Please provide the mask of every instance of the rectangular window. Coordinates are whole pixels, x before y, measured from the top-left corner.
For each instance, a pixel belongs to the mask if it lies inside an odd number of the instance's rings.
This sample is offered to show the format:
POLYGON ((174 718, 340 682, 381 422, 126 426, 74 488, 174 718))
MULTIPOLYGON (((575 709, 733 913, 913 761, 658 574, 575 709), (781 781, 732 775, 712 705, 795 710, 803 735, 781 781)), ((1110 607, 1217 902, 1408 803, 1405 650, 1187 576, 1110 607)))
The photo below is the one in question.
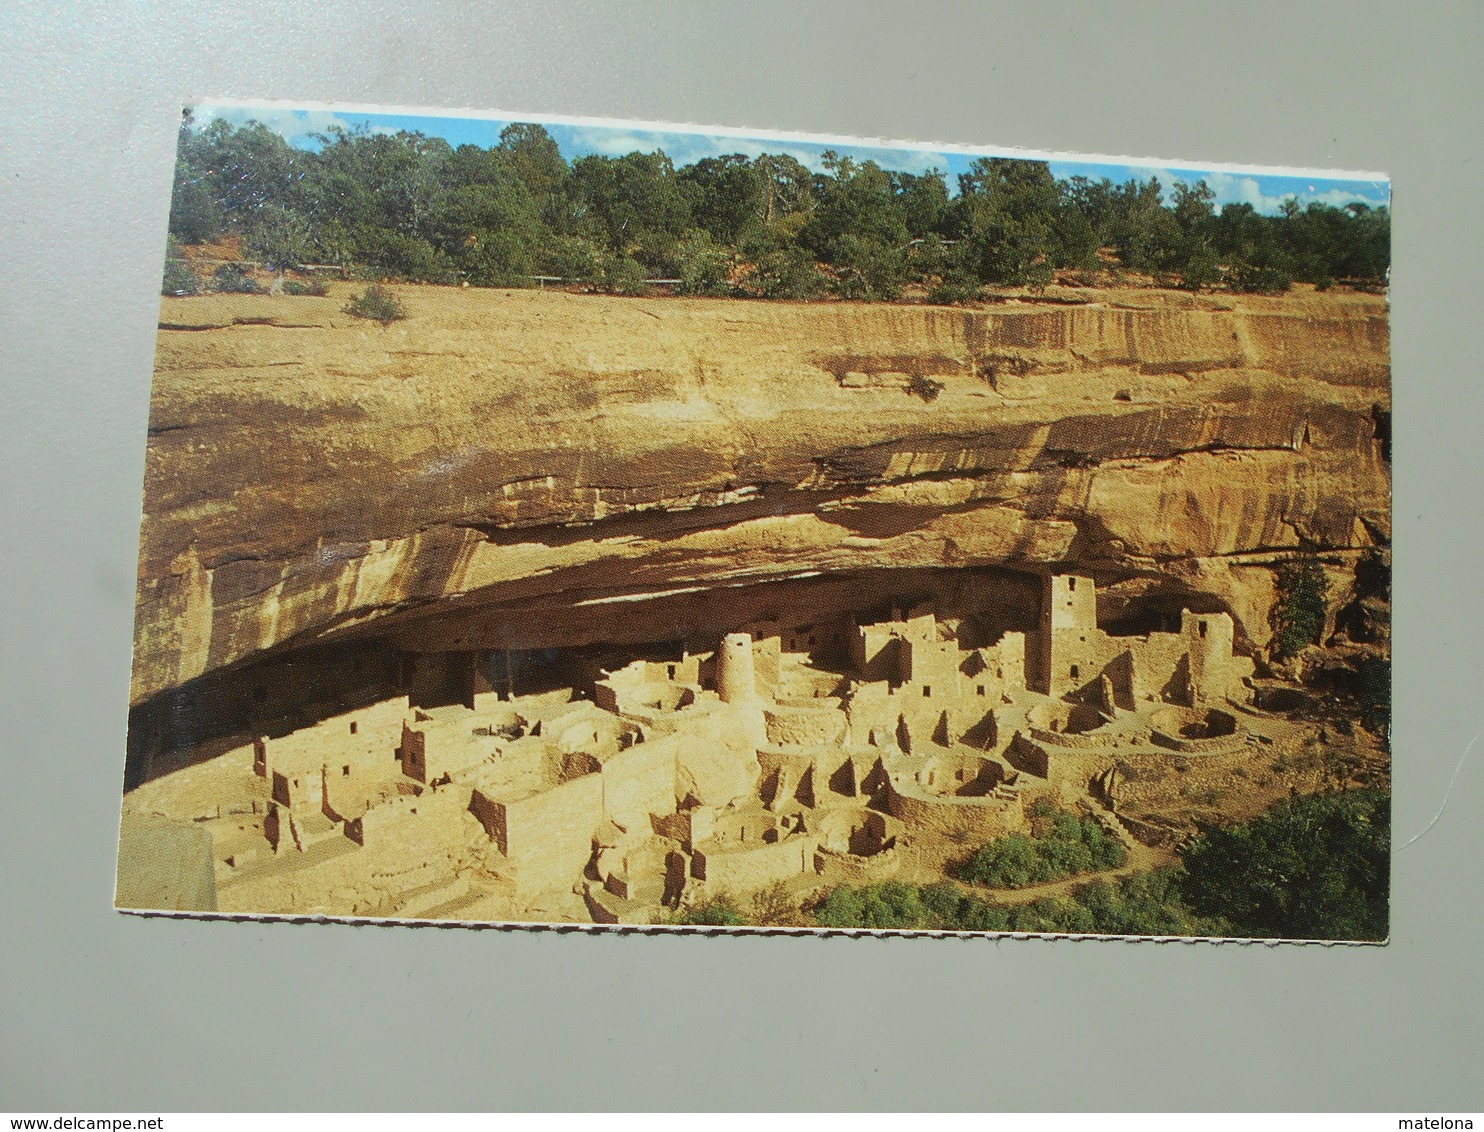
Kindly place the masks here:
POLYGON ((1072 679, 1076 679, 1080 678, 1079 666, 1074 664, 1070 666, 1070 676, 1072 679))
POLYGON ((1199 633, 1200 637, 1205 638, 1207 634, 1207 621, 1201 620, 1198 625, 1199 633))
POLYGON ((977 686, 977 695, 983 698, 986 694, 986 686, 981 684, 977 686))
POLYGON ((1074 577, 1068 578, 1068 587, 1069 591, 1075 591, 1076 587, 1076 583, 1077 579, 1074 577))
POLYGON ((349 730, 350 734, 357 734, 358 730, 358 722, 352 721, 349 725, 349 730))
POLYGON ((931 687, 925 684, 922 688, 922 693, 924 698, 930 698, 932 693, 931 687))

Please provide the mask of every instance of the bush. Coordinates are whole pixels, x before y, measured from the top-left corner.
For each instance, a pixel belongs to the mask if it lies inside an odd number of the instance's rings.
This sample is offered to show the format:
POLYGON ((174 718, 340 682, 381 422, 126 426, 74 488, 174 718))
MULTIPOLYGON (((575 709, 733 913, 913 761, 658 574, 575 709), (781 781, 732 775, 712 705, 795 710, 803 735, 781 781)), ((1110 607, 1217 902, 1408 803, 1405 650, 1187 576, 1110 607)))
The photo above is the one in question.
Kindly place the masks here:
POLYGON ((767 299, 809 299, 818 297, 827 288, 827 281, 819 271, 812 256, 803 249, 794 247, 766 253, 757 260, 742 286, 743 293, 751 297, 767 299))
POLYGON ((636 296, 648 293, 643 266, 636 260, 630 257, 608 255, 603 257, 600 263, 598 278, 598 285, 601 290, 616 294, 636 296))
POLYGON ((598 278, 602 253, 593 241, 577 236, 559 236, 553 238, 544 250, 541 273, 572 281, 591 282, 598 278))
POLYGON ((888 882, 859 889, 840 887, 831 890, 813 911, 815 921, 823 927, 860 927, 876 929, 909 929, 933 926, 929 911, 922 902, 920 889, 900 882, 888 882))
POLYGON ((494 232, 481 235, 477 244, 468 250, 463 257, 467 281, 475 286, 492 287, 527 287, 533 285, 529 277, 534 274, 534 259, 527 243, 519 235, 509 232, 494 232))
POLYGON ((1122 866, 1127 861, 1127 851, 1121 842, 1111 836, 1095 820, 1068 813, 1056 813, 1050 832, 1040 838, 1014 834, 992 841, 956 867, 955 872, 960 879, 994 888, 1019 888, 1046 883, 1087 872, 1104 871, 1122 866))
POLYGON ((396 295, 387 288, 379 284, 371 284, 361 295, 353 299, 343 308, 345 312, 359 318, 378 321, 385 325, 407 317, 405 309, 396 295))
POLYGON ((1380 940, 1386 937, 1389 905, 1390 796, 1380 790, 1368 789, 1287 799, 1253 821, 1204 832, 1181 851, 1184 873, 1180 888, 1185 900, 1197 914, 1225 918, 1234 934, 1258 938, 1380 940))
POLYGON ((930 303, 945 305, 970 302, 979 299, 982 286, 977 278, 969 272, 958 270, 950 270, 944 274, 940 282, 928 290, 927 298, 930 303))
POLYGON ((1268 294, 1282 293, 1289 289, 1293 281, 1291 272, 1278 264, 1253 264, 1237 258, 1230 266, 1228 281, 1234 290, 1242 292, 1268 294))
POLYGON ((680 243, 678 254, 680 283, 676 292, 686 295, 719 297, 729 295, 732 291, 730 280, 731 259, 728 253, 705 239, 694 237, 680 243))
POLYGON ((1210 252, 1202 250, 1192 254, 1183 267, 1181 274, 1183 288, 1194 291, 1221 283, 1222 273, 1216 259, 1210 252))
POLYGON ((190 265, 183 260, 175 259, 166 259, 162 282, 162 294, 173 296, 186 296, 199 294, 202 289, 200 279, 190 265))
POLYGON ((322 297, 328 294, 328 285, 322 280, 315 278, 305 281, 286 279, 283 284, 283 293, 293 296, 309 296, 322 297))
POLYGON ((1281 564, 1277 574, 1278 599, 1272 611, 1273 641, 1273 654, 1280 659, 1291 658, 1310 645, 1319 643, 1325 623, 1328 580, 1319 564, 1311 557, 1281 564))
POLYGON ((265 289, 249 275, 242 264, 232 263, 219 266, 213 276, 213 286, 216 291, 224 293, 261 294, 265 289))
POLYGON ((891 301, 899 298, 906 271, 901 251, 874 240, 845 235, 835 242, 833 262, 836 268, 836 277, 831 288, 840 298, 870 301, 891 301))
POLYGON ((748 924, 747 919, 729 896, 723 894, 719 894, 689 908, 682 910, 673 922, 688 926, 739 926, 748 924))
POLYGON ((1116 885, 1100 880, 1081 886, 1070 896, 1049 897, 1022 905, 1002 905, 967 894, 948 882, 921 888, 894 882, 855 889, 841 886, 832 890, 812 909, 816 924, 828 927, 890 928, 967 932, 1020 932, 1163 936, 1230 935, 1231 927, 1223 919, 1197 916, 1183 900, 1181 889, 1183 872, 1178 866, 1122 878, 1116 885))
POLYGON ((458 279, 457 271, 453 263, 445 253, 424 239, 398 232, 382 232, 370 250, 372 259, 383 275, 401 279, 433 283, 451 283, 458 279))

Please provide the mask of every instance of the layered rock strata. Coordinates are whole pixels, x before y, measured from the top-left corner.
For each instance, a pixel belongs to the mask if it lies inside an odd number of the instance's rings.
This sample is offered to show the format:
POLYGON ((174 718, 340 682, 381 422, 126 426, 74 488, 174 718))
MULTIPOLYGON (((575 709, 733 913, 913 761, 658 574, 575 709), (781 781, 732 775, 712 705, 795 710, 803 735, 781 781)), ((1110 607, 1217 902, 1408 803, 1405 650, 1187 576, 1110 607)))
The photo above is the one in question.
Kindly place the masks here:
POLYGON ((135 705, 225 667, 315 642, 376 635, 403 649, 560 646, 601 640, 607 609, 629 613, 678 595, 801 578, 942 567, 1068 568, 1098 574, 1109 602, 1165 594, 1232 612, 1240 646, 1258 649, 1268 640, 1274 563, 1300 550, 1317 551, 1338 574, 1390 543, 1388 316, 1383 298, 1350 294, 1205 298, 1150 291, 1065 292, 973 310, 912 306, 635 298, 423 287, 399 288, 410 317, 385 327, 342 314, 348 284, 326 297, 246 296, 163 300, 150 420, 132 694, 135 705))

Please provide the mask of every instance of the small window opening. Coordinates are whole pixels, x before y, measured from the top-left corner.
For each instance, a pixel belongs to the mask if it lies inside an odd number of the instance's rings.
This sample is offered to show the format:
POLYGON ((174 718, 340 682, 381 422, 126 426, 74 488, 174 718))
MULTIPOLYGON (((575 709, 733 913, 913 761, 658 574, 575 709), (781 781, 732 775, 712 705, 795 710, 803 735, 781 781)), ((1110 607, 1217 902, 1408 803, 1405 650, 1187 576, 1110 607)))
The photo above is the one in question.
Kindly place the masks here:
POLYGON ((674 679, 676 674, 676 666, 672 664, 668 666, 668 676, 670 679, 674 679))
POLYGON ((1068 587, 1069 591, 1075 591, 1076 587, 1076 583, 1077 579, 1074 577, 1068 578, 1068 587))
POLYGON ((348 764, 342 766, 342 776, 350 776, 351 772, 351 766, 348 764))
POLYGON ((982 684, 977 686, 977 695, 981 697, 986 696, 986 686, 982 684))
POLYGON ((932 690, 930 686, 924 685, 922 688, 922 693, 924 698, 931 698, 932 690))
POLYGON ((1206 621, 1203 620, 1198 623, 1199 634, 1204 639, 1207 635, 1207 629, 1208 625, 1206 621))
POLYGON ((1070 676, 1072 679, 1076 679, 1080 678, 1080 673, 1079 666, 1074 664, 1070 666, 1070 676))
POLYGON ((349 725, 349 733, 354 735, 358 733, 358 722, 352 721, 349 725))

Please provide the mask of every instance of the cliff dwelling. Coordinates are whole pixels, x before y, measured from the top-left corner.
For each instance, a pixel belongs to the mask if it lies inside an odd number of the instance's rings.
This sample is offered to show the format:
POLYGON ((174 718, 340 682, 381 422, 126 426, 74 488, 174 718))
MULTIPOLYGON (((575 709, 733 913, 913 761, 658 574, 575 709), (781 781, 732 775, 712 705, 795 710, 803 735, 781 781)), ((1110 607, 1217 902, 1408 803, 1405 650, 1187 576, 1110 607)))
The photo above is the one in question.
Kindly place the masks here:
MULTIPOLYGON (((395 660, 360 665, 387 683, 363 706, 302 705, 273 733, 220 735, 181 754, 156 737, 140 761, 128 808, 196 822, 211 833, 219 909, 426 919, 655 923, 720 892, 735 900, 779 888, 797 905, 836 884, 941 876, 966 849, 1029 828, 1027 810, 1040 799, 1088 813, 1137 853, 1158 856, 1183 834, 1157 784, 1178 776, 1234 781, 1313 742, 1318 728, 1241 654, 1229 612, 1129 606, 1111 632, 1099 615, 1099 584, 1090 574, 947 571, 754 587, 687 607, 703 630, 676 640, 518 649, 395 650, 395 660)), ((236 702, 271 717, 259 678, 236 702)), ((675 621, 674 601, 655 623, 675 621)), ((410 629, 402 645, 427 639, 410 629)))
POLYGON ((1114 883, 1171 867, 1203 830, 1253 819, 1284 800, 1390 780, 1383 720, 1365 723, 1358 684, 1389 661, 1389 371, 1384 297, 1348 290, 1273 297, 1066 286, 977 308, 614 296, 480 288, 400 287, 410 317, 383 328, 343 313, 355 284, 337 283, 337 296, 214 295, 164 299, 150 414, 118 904, 244 913, 497 922, 690 923, 723 898, 770 926, 810 925, 820 902, 847 887, 956 885, 1005 907, 1066 889, 978 887, 958 875, 965 859, 1016 834, 1040 839, 1057 812, 1123 848, 1127 861, 1090 877, 1114 883), (168 891, 131 885, 146 837, 170 838, 189 877, 168 891), (1284 619, 1304 594, 1303 623, 1284 619))

